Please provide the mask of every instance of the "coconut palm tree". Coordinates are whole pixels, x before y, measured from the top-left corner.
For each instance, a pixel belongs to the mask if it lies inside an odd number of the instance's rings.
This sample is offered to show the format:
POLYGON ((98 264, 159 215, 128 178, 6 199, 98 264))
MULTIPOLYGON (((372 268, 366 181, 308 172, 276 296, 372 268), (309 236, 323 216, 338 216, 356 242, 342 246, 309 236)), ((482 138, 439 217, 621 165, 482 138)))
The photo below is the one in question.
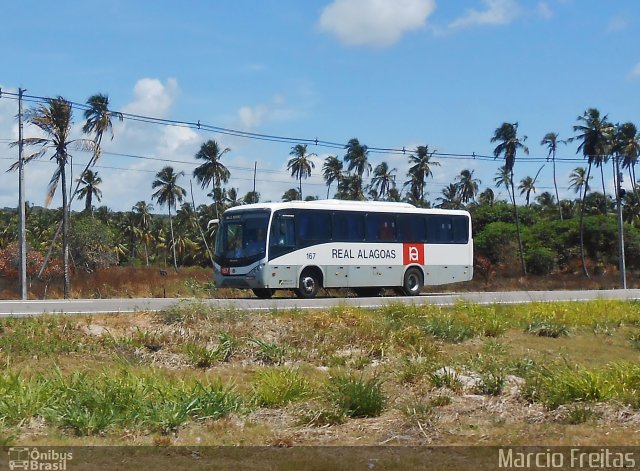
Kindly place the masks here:
POLYGON ((478 203, 481 205, 493 206, 495 202, 495 197, 494 193, 492 189, 487 187, 486 189, 479 194, 478 199, 478 203))
POLYGON ((82 200, 85 199, 85 212, 89 214, 93 214, 92 204, 94 196, 99 203, 101 201, 102 191, 97 187, 102 183, 102 179, 98 175, 98 171, 94 172, 88 168, 77 181, 84 186, 77 190, 78 198, 82 200))
POLYGON ((243 200, 238 194, 238 189, 231 187, 226 193, 225 200, 224 200, 227 207, 233 207, 238 206, 243 204, 243 200))
POLYGON ((464 205, 471 201, 474 201, 479 188, 480 180, 473 177, 474 171, 466 169, 461 171, 459 175, 456 178, 457 182, 456 185, 458 186, 460 199, 464 205))
POLYGON ((348 172, 355 170, 355 173, 362 178, 365 171, 368 176, 371 171, 372 167, 368 160, 368 147, 365 145, 361 145, 357 138, 352 138, 345 147, 347 151, 344 157, 344 161, 349 164, 348 168, 348 172))
MULTIPOLYGON (((123 122, 123 117, 122 113, 113 111, 109 109, 109 100, 108 95, 102 94, 95 94, 88 98, 86 103, 89 108, 85 110, 84 114, 85 122, 83 126, 83 133, 94 136, 92 148, 94 153, 84 169, 83 174, 97 162, 101 156, 102 150, 101 142, 105 132, 109 132, 112 140, 114 138, 113 125, 113 117, 123 122)), ((71 195, 70 204, 77 193, 81 182, 78 181, 75 190, 71 195)))
POLYGON ((303 199, 302 188, 302 178, 307 178, 310 176, 315 165, 311 158, 313 156, 317 155, 314 153, 307 153, 307 145, 298 144, 293 146, 290 154, 292 158, 288 160, 287 169, 291 171, 291 175, 296 177, 299 181, 299 196, 301 200, 303 199))
POLYGON ((622 167, 627 169, 628 171, 633 190, 637 195, 635 168, 640 152, 640 135, 635 124, 628 122, 621 125, 616 125, 615 137, 614 138, 613 150, 617 157, 622 157, 622 167))
POLYGON ((398 170, 395 168, 389 169, 387 162, 383 162, 375 167, 371 184, 372 189, 374 189, 380 199, 384 199, 388 197, 390 190, 396 186, 394 173, 398 170))
POLYGON ((411 166, 407 174, 411 178, 404 185, 409 186, 411 193, 419 197, 420 206, 424 205, 424 199, 426 179, 433 176, 432 167, 440 166, 439 162, 431 160, 436 151, 429 152, 428 146, 419 146, 415 149, 414 153, 409 155, 408 159, 411 166))
POLYGON ((331 185, 334 181, 340 184, 340 180, 342 177, 343 164, 337 156, 328 156, 325 160, 322 169, 323 173, 323 177, 328 187, 327 192, 327 199, 329 199, 331 185))
POLYGON ((518 187, 520 191, 520 195, 525 194, 526 206, 530 206, 530 194, 536 192, 535 185, 535 181, 532 177, 528 176, 522 179, 518 187))
POLYGON ((144 201, 138 201, 132 208, 136 224, 140 228, 141 234, 141 240, 142 240, 145 252, 145 260, 146 266, 149 266, 148 244, 154 239, 151 230, 151 226, 152 218, 151 211, 153 211, 153 205, 149 204, 144 201))
POLYGON ((542 145, 546 145, 548 149, 547 161, 551 160, 553 168, 553 180, 555 192, 556 199, 558 202, 558 208, 560 216, 560 220, 563 221, 563 216, 561 207, 559 203, 560 201, 558 190, 556 174, 556 154, 559 143, 567 143, 564 141, 558 139, 560 134, 553 132, 548 132, 543 138, 540 143, 542 145))
POLYGON ((511 181, 511 174, 505 166, 501 166, 496 173, 494 180, 496 188, 499 189, 503 186, 507 191, 509 199, 509 202, 513 203, 513 197, 511 193, 511 189, 510 185, 511 181))
POLYGON ((152 189, 159 188, 151 197, 156 200, 161 207, 167 203, 170 226, 174 266, 176 272, 178 271, 172 218, 171 211, 172 205, 175 209, 177 202, 182 202, 186 194, 186 190, 177 184, 177 179, 185 174, 183 172, 175 173, 173 167, 166 166, 156 174, 156 179, 152 184, 152 189))
POLYGON ((205 162, 193 170, 193 175, 200 184, 203 190, 213 182, 214 192, 214 196, 218 196, 214 201, 216 219, 219 214, 219 209, 222 205, 221 192, 221 183, 227 183, 230 177, 230 172, 227 168, 221 161, 222 156, 231 149, 227 147, 221 150, 219 144, 214 140, 209 140, 202 144, 199 150, 195 155, 195 159, 204 161, 205 162))
MULTIPOLYGON (((70 102, 60 96, 50 99, 25 113, 25 121, 37 127, 43 132, 45 137, 23 139, 23 145, 28 146, 38 146, 39 150, 23 159, 25 164, 46 155, 56 162, 56 168, 50 180, 45 201, 45 206, 49 205, 59 185, 61 189, 62 200, 63 276, 63 288, 64 298, 68 298, 70 293, 68 232, 69 228, 69 209, 66 168, 70 157, 68 150, 69 145, 75 142, 85 146, 90 144, 84 140, 71 140, 70 135, 72 119, 72 107, 70 102)), ((19 165, 16 161, 9 170, 16 170, 19 165)), ((41 272, 45 269, 43 265, 41 272)))
POLYGON ((437 199, 441 203, 437 206, 444 209, 462 209, 462 202, 460 196, 459 190, 459 186, 453 183, 451 183, 442 189, 442 197, 438 197, 437 199))
POLYGON ((518 122, 512 124, 504 122, 500 127, 495 130, 494 135, 491 139, 491 142, 499 142, 494 151, 494 157, 497 158, 503 155, 505 160, 505 172, 508 173, 509 183, 511 188, 512 200, 514 209, 521 262, 523 275, 527 275, 522 242, 519 220, 518 210, 515 199, 515 190, 513 180, 513 170, 518 150, 522 150, 526 154, 528 154, 528 148, 522 143, 526 140, 526 136, 519 137, 517 134, 518 122))
POLYGON ((343 158, 344 162, 348 164, 347 170, 350 175, 353 170, 355 178, 350 178, 347 185, 342 185, 349 190, 341 193, 347 196, 347 199, 364 199, 363 186, 363 176, 366 172, 367 176, 371 173, 372 167, 368 160, 369 152, 368 147, 360 143, 357 138, 352 138, 345 147, 346 153, 343 158))
MULTIPOLYGON (((589 108, 582 115, 577 118, 578 124, 573 126, 574 132, 579 133, 575 136, 570 138, 569 143, 577 140, 581 142, 576 151, 578 153, 582 152, 583 156, 587 159, 588 165, 586 177, 587 183, 590 179, 591 169, 594 163, 602 168, 605 155, 608 155, 610 145, 612 130, 612 126, 609 122, 606 115, 602 117, 597 109, 593 108, 589 108)), ((587 193, 586 187, 582 197, 580 217, 580 246, 583 274, 589 278, 584 250, 584 225, 585 201, 587 193)), ((606 197, 603 183, 603 199, 606 206, 606 197)))
POLYGON ((570 184, 568 189, 573 189, 575 193, 578 193, 579 199, 582 200, 583 195, 582 191, 584 190, 586 192, 590 189, 587 180, 587 169, 583 167, 577 167, 570 173, 569 178, 570 184))

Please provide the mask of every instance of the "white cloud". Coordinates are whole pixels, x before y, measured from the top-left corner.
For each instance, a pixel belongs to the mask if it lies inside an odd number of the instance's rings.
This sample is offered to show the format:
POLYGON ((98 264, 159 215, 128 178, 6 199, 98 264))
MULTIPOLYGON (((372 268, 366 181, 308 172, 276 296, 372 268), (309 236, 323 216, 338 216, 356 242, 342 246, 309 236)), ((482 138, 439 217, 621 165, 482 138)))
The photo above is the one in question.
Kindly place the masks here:
POLYGON ((640 63, 637 63, 632 69, 630 73, 630 74, 632 78, 636 78, 640 77, 640 63))
POLYGON ((127 113, 162 118, 167 116, 177 96, 179 90, 177 80, 170 77, 165 85, 158 79, 144 78, 137 81, 134 90, 135 100, 124 107, 123 111, 127 113))
POLYGON ((254 107, 246 106, 241 107, 238 111, 238 116, 243 129, 250 130, 257 128, 265 121, 269 113, 269 108, 265 105, 258 105, 254 107))
POLYGON ((324 9, 318 23, 321 30, 331 33, 344 43, 351 46, 358 46, 367 45, 381 47, 393 45, 406 33, 424 26, 428 17, 433 13, 436 7, 436 0, 335 0, 324 9))
POLYGON ((449 29, 461 29, 476 26, 491 26, 508 24, 521 15, 521 10, 518 4, 513 0, 482 0, 486 7, 484 10, 468 9, 463 16, 459 17, 449 24, 449 29))
POLYGON ((612 32, 619 32, 625 30, 629 27, 629 20, 621 16, 613 16, 609 21, 607 25, 607 31, 612 32))
POLYGON ((553 12, 550 7, 548 3, 544 1, 542 1, 538 3, 537 8, 537 15, 544 19, 549 19, 553 16, 553 12))

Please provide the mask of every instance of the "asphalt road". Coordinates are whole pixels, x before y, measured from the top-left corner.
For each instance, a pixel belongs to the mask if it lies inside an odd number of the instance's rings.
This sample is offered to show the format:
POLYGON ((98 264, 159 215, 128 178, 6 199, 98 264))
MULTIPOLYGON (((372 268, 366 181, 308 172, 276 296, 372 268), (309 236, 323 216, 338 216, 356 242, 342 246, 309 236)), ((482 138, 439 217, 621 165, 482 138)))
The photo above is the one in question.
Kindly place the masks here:
MULTIPOLYGON (((640 289, 623 290, 543 291, 481 292, 430 294, 412 297, 336 298, 319 298, 308 300, 293 298, 276 298, 269 300, 260 300, 255 298, 239 299, 204 299, 200 301, 217 307, 256 311, 299 309, 303 310, 324 308, 341 304, 372 308, 399 302, 421 304, 451 305, 461 301, 479 304, 492 304, 564 301, 581 301, 601 299, 617 299, 636 300, 640 299, 640 289)), ((30 300, 26 301, 12 300, 0 301, 0 317, 14 317, 39 315, 45 313, 76 314, 128 313, 144 311, 158 311, 166 309, 180 302, 189 302, 191 299, 159 298, 137 298, 133 299, 82 299, 60 300, 30 300)))

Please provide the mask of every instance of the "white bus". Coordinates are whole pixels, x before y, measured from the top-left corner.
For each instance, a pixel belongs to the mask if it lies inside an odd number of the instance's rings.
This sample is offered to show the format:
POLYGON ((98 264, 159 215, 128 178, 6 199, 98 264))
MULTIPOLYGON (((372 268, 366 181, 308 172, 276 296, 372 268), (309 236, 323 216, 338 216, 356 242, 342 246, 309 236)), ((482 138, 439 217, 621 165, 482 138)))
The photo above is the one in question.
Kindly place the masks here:
POLYGON ((384 288, 393 288, 407 295, 418 295, 424 285, 437 285, 471 280, 473 275, 473 245, 470 215, 467 211, 417 208, 407 203, 345 201, 341 200, 321 200, 319 201, 251 204, 228 209, 218 222, 214 253, 214 280, 217 287, 252 289, 258 298, 270 298, 277 289, 293 289, 299 298, 314 298, 321 288, 351 288, 358 296, 375 296, 384 288))

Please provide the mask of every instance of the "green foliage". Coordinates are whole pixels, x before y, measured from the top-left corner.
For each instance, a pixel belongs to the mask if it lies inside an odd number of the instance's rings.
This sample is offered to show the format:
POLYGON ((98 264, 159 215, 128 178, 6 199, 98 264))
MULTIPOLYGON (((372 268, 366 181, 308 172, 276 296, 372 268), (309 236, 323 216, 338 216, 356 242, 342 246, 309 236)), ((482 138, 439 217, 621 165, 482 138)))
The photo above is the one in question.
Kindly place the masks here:
POLYGON ((117 255, 113 249, 115 245, 116 241, 110 228, 99 220, 91 216, 78 217, 71 226, 69 241, 69 250, 76 266, 83 266, 86 270, 91 271, 117 264, 118 260, 117 255))
POLYGON ((546 320, 537 320, 528 324, 525 330, 527 332, 542 337, 558 338, 562 336, 569 336, 569 328, 565 325, 546 320))
POLYGON ((287 348, 274 342, 270 342, 253 338, 248 340, 258 348, 255 356, 257 361, 259 361, 265 364, 278 365, 283 364, 287 353, 287 348))
POLYGON ((530 273, 537 275, 549 275, 555 267, 555 253, 550 249, 543 247, 534 247, 526 250, 525 253, 525 259, 527 268, 530 273))
POLYGON ((238 409, 242 400, 232 389, 217 382, 208 384, 171 380, 158 373, 139 375, 124 371, 106 371, 99 374, 87 372, 76 372, 67 376, 57 370, 52 374, 40 374, 30 378, 6 373, 0 375, 0 422, 15 425, 36 417, 43 417, 49 423, 82 436, 99 434, 119 427, 156 430, 165 433, 172 431, 190 419, 201 420, 218 418, 238 409))
POLYGON ((513 259, 517 254, 517 240, 516 225, 511 223, 499 222, 494 222, 489 224, 480 232, 476 234, 474 239, 475 247, 479 253, 489 258, 492 263, 502 263, 513 259))
POLYGON ((467 340, 475 336, 476 332, 473 325, 460 319, 456 316, 449 312, 445 313, 444 312, 426 318, 423 322, 422 327, 423 331, 428 335, 432 336, 440 340, 457 343, 467 340))
POLYGON ((592 409, 583 405, 575 405, 568 410, 567 416, 562 419, 562 422, 569 425, 577 425, 585 423, 598 417, 599 415, 592 409))
POLYGON ((353 418, 362 417, 375 417, 381 414, 385 407, 387 402, 387 397, 382 388, 382 381, 376 377, 365 379, 363 375, 356 375, 349 373, 332 376, 329 381, 328 390, 328 396, 333 403, 348 416, 353 418))
POLYGON ((309 398, 312 393, 311 383, 296 369, 289 368, 279 369, 270 368, 258 372, 255 377, 253 386, 255 398, 258 405, 271 408, 283 406, 287 404, 309 398))

